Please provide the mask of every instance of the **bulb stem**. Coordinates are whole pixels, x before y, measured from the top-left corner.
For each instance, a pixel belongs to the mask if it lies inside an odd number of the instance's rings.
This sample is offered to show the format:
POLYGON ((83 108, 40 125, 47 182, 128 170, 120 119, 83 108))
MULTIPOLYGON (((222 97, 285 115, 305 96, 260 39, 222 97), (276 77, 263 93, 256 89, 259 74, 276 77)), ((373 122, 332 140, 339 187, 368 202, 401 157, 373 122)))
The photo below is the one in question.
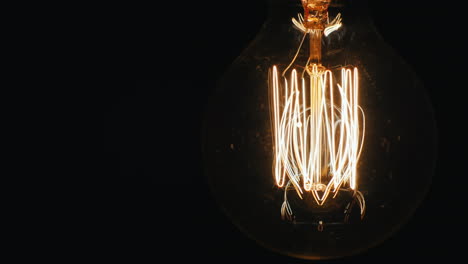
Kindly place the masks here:
POLYGON ((322 51, 321 50, 321 43, 323 31, 321 30, 313 30, 309 35, 310 40, 309 59, 310 63, 314 64, 321 64, 322 51))
POLYGON ((302 0, 304 11, 304 27, 309 30, 310 41, 310 45, 309 62, 321 65, 321 42, 323 31, 328 20, 328 8, 330 4, 331 0, 302 0))

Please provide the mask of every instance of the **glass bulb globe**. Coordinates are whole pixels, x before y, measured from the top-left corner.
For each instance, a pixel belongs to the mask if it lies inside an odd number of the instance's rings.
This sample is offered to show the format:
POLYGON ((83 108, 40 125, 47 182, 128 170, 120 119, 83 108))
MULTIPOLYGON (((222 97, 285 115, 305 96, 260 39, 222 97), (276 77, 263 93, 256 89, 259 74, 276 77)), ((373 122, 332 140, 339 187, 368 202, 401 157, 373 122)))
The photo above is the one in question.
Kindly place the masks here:
POLYGON ((378 34, 367 13, 365 1, 290 0, 270 0, 269 5, 269 17, 254 40, 233 63, 220 80, 206 112, 203 136, 203 150, 206 173, 214 196, 223 210, 240 230, 266 248, 282 254, 305 259, 324 259, 353 255, 381 243, 407 221, 422 200, 430 185, 435 163, 436 132, 432 107, 420 81, 411 69, 378 34))

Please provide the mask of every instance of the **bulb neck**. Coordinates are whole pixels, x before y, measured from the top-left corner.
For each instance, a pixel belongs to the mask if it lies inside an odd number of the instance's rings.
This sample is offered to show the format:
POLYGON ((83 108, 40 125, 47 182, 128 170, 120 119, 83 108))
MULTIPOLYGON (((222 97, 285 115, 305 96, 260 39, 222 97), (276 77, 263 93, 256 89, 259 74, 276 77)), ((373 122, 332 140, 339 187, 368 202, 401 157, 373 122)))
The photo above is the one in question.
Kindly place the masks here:
MULTIPOLYGON (((271 19, 287 19, 288 23, 292 17, 296 17, 298 13, 304 13, 304 8, 302 0, 266 0, 268 7, 268 17, 271 19)), ((345 16, 351 15, 355 17, 368 17, 370 12, 369 7, 371 0, 331 0, 329 4, 329 9, 334 10, 340 12, 345 16)))
POLYGON ((316 64, 321 64, 321 56, 322 58, 321 49, 321 43, 323 31, 328 20, 328 10, 331 0, 301 0, 304 11, 304 18, 303 25, 306 30, 310 32, 309 35, 310 40, 309 57, 309 62, 316 64))
POLYGON ((304 9, 304 24, 305 28, 312 30, 323 30, 328 19, 328 8, 331 0, 302 0, 302 4, 304 9))

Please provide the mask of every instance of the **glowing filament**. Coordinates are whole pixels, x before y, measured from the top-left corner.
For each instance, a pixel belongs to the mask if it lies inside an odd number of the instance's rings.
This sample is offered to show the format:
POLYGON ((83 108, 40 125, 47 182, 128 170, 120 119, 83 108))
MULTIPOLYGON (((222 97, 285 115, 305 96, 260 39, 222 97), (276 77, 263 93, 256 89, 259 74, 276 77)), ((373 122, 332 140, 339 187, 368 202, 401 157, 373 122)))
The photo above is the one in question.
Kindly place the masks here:
POLYGON ((314 64, 308 70, 308 78, 298 78, 297 70, 292 70, 290 79, 284 78, 284 85, 280 80, 277 67, 273 67, 270 82, 270 87, 272 94, 272 106, 275 153, 274 160, 274 174, 277 186, 282 187, 292 185, 301 199, 304 192, 311 192, 315 200, 319 205, 323 205, 330 193, 337 193, 340 187, 347 185, 355 191, 357 187, 357 165, 363 144, 365 118, 364 113, 358 103, 359 87, 358 68, 351 69, 342 68, 340 82, 336 84, 332 72, 314 64))

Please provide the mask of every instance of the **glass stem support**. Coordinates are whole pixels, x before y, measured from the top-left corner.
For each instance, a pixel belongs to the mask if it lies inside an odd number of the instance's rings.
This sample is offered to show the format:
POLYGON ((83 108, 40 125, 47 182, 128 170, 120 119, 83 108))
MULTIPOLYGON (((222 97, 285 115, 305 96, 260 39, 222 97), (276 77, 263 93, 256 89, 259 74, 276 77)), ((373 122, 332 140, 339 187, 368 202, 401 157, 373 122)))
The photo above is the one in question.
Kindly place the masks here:
POLYGON ((309 63, 311 64, 315 64, 319 65, 321 64, 322 52, 321 46, 323 30, 314 30, 313 31, 309 33, 310 42, 309 57, 309 63))

